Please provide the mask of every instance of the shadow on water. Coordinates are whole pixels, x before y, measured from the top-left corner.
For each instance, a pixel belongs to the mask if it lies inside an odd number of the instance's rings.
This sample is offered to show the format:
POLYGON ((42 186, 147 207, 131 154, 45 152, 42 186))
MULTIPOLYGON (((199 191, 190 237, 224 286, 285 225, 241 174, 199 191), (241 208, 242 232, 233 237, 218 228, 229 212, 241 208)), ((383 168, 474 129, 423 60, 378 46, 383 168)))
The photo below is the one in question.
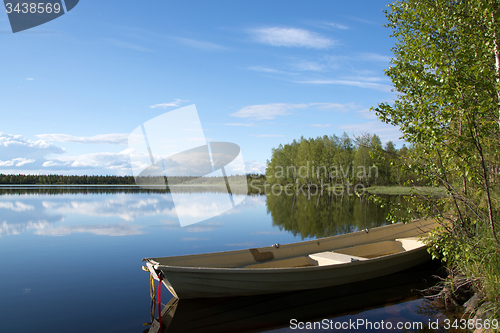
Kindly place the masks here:
MULTIPOLYGON (((383 320, 386 328, 390 325, 394 327, 392 332, 405 331, 394 329, 398 322, 414 324, 410 331, 416 332, 437 331, 428 329, 429 323, 447 318, 424 299, 419 299, 413 290, 426 288, 435 282, 432 276, 441 267, 435 261, 402 272, 375 279, 333 287, 314 290, 268 295, 209 299, 179 300, 173 297, 164 307, 162 313, 162 332, 205 332, 259 332, 278 329, 278 331, 295 331, 302 322, 304 326, 309 322, 312 328, 321 331, 327 330, 348 332, 371 331, 368 321, 376 326, 383 320), (350 329, 345 323, 351 322, 350 329), (353 330, 353 322, 357 324, 353 330)), ((377 331, 385 330, 373 328, 377 331)))

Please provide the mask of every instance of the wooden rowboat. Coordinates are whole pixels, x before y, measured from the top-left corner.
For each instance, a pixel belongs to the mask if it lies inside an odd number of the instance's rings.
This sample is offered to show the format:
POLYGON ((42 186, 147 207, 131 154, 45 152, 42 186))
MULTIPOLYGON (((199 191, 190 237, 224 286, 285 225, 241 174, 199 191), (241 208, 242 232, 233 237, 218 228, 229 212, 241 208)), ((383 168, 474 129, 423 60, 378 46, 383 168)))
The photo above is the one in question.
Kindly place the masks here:
POLYGON ((419 238, 438 225, 433 219, 405 224, 399 223, 362 231, 315 240, 267 247, 225 252, 142 259, 156 281, 161 277, 163 283, 174 296, 180 299, 221 297, 244 295, 254 295, 323 288, 379 277, 401 271, 422 263, 430 259, 426 246, 419 238))
POLYGON ((424 289, 433 281, 437 283, 436 275, 440 266, 439 262, 427 262, 404 271, 372 279, 336 286, 325 288, 264 295, 246 296, 239 296, 222 298, 188 299, 180 300, 174 297, 163 307, 161 320, 164 328, 163 333, 205 333, 258 332, 287 327, 290 328, 290 319, 294 318, 302 322, 312 322, 327 318, 334 321, 343 321, 336 318, 348 315, 359 318, 372 318, 370 314, 374 312, 383 313, 384 320, 395 321, 401 319, 399 312, 393 312, 385 307, 388 305, 415 299, 416 295, 411 291, 424 289))

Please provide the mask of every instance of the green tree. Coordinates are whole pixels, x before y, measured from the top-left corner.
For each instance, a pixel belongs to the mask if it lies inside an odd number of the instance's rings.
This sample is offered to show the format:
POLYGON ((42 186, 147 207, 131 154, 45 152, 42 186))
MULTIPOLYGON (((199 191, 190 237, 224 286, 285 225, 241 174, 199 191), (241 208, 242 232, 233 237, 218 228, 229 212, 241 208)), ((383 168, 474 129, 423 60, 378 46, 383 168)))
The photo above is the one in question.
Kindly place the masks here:
MULTIPOLYGON (((429 180, 436 185, 445 185, 449 195, 446 199, 430 199, 418 209, 426 215, 449 221, 446 233, 436 234, 438 240, 435 244, 455 264, 465 268, 464 264, 475 252, 476 258, 499 258, 486 256, 490 251, 487 246, 492 240, 498 256, 498 242, 497 235, 499 206, 494 168, 497 164, 499 141, 500 70, 499 37, 500 1, 494 0, 407 0, 394 3, 386 13, 393 36, 397 39, 390 66, 386 71, 398 93, 397 100, 391 105, 384 103, 375 108, 379 119, 401 128, 404 140, 412 144, 413 152, 405 157, 422 181, 429 180)), ((495 266, 482 262, 484 269, 495 266)), ((497 277, 497 295, 500 290, 497 277)), ((491 274, 483 271, 478 274, 491 274)))

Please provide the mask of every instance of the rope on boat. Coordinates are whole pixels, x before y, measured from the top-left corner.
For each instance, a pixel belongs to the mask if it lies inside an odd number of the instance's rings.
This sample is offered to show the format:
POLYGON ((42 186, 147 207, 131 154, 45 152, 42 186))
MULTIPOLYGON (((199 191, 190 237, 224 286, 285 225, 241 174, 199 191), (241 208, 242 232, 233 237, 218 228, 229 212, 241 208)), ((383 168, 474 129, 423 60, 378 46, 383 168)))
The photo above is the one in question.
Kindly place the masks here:
POLYGON ((161 288, 162 276, 161 271, 159 275, 158 273, 158 309, 159 319, 160 331, 161 329, 162 324, 161 319, 161 288))
MULTIPOLYGON (((156 291, 154 281, 152 274, 150 274, 150 289, 151 305, 150 303, 151 313, 150 312, 151 317, 150 322, 146 323, 143 323, 143 326, 149 326, 153 325, 155 319, 156 303, 156 291)), ((143 267, 143 271, 144 270, 148 272, 150 271, 147 268, 143 267)))
POLYGON ((154 283, 154 279, 151 273, 150 275, 150 297, 153 299, 157 298, 156 297, 156 292, 154 283))
POLYGON ((156 295, 156 291, 154 281, 152 274, 150 274, 150 288, 151 306, 151 323, 153 323, 155 314, 155 310, 156 302, 155 303, 156 295))

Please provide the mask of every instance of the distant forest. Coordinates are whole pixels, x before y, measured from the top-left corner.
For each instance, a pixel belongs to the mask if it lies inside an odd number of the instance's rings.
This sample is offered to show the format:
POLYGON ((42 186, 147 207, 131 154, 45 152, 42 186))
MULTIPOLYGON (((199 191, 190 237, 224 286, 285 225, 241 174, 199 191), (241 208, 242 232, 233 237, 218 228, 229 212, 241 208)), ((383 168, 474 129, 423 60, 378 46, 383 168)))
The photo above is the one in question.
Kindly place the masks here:
MULTIPOLYGON (((133 176, 89 176, 85 175, 81 176, 69 175, 21 175, 23 174, 14 175, 0 174, 0 184, 7 185, 137 185, 133 176)), ((205 185, 224 184, 222 177, 187 177, 168 177, 170 184, 164 176, 165 184, 170 185, 190 184, 205 185)), ((249 174, 246 179, 254 179, 262 183, 265 181, 265 175, 249 174)), ((148 177, 141 182, 143 184, 152 183, 156 183, 156 179, 152 177, 148 177)), ((227 176, 231 180, 232 176, 227 176)))
POLYGON ((347 134, 343 133, 340 137, 333 135, 307 139, 303 137, 298 141, 294 140, 291 144, 282 145, 272 150, 272 158, 267 163, 266 177, 269 184, 294 184, 299 186, 326 185, 345 185, 362 184, 366 186, 377 185, 403 185, 408 182, 418 185, 428 185, 419 183, 416 173, 410 169, 405 161, 412 149, 404 145, 398 150, 391 140, 383 146, 378 135, 367 134, 352 140, 347 134))

